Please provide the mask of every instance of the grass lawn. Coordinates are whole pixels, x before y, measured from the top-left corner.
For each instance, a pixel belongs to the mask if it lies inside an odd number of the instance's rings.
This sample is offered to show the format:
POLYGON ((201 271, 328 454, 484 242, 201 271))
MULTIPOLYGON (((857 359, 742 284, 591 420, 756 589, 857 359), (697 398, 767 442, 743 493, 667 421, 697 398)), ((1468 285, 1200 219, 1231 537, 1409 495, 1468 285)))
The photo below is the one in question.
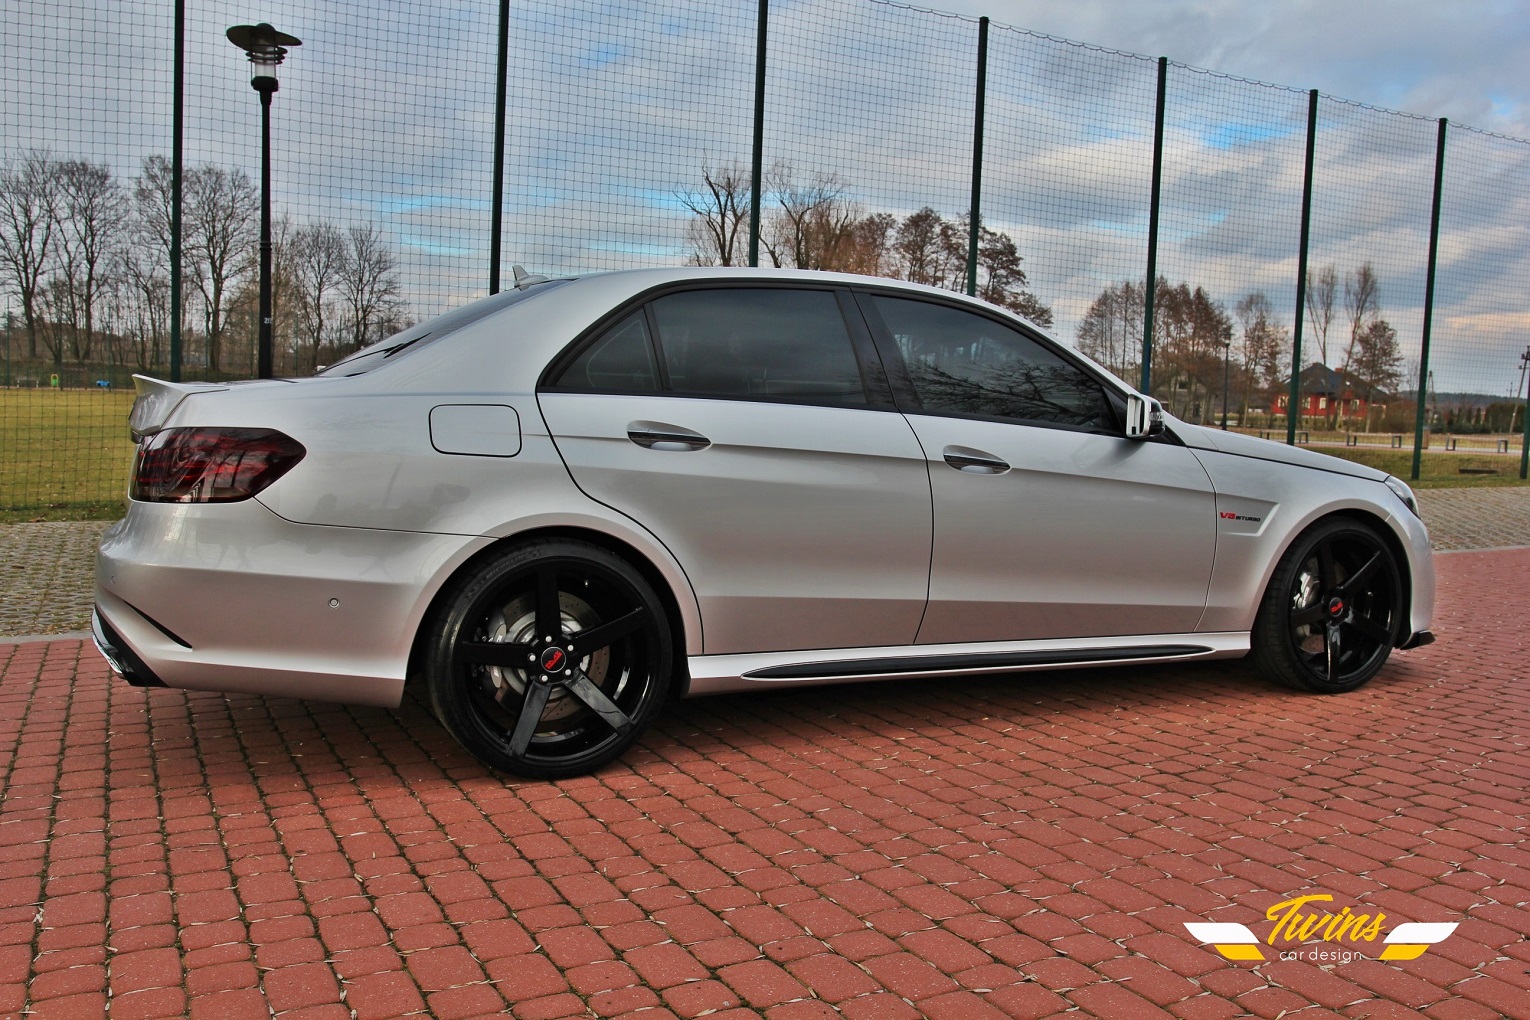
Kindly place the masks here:
POLYGON ((130 391, 38 389, 0 389, 0 523, 35 520, 111 519, 122 515, 133 449, 126 420, 135 395, 130 391))
POLYGON ((1517 446, 1511 455, 1436 452, 1426 449, 1421 458, 1420 479, 1411 481, 1412 449, 1397 450, 1382 448, 1342 447, 1323 447, 1316 451, 1346 459, 1385 471, 1406 481, 1415 488, 1451 488, 1517 486, 1528 484, 1518 478, 1520 458, 1517 446))

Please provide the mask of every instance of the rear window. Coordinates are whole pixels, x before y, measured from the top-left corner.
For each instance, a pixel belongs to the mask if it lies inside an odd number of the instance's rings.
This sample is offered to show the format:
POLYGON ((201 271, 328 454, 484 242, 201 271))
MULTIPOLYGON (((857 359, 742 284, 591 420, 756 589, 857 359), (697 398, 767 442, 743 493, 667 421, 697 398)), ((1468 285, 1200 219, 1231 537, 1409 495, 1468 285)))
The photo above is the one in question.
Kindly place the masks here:
POLYGON ((321 376, 353 376, 363 374, 432 344, 473 323, 538 295, 546 293, 571 281, 566 278, 533 285, 526 290, 514 289, 473 302, 405 330, 377 343, 364 348, 326 367, 317 374, 321 376))

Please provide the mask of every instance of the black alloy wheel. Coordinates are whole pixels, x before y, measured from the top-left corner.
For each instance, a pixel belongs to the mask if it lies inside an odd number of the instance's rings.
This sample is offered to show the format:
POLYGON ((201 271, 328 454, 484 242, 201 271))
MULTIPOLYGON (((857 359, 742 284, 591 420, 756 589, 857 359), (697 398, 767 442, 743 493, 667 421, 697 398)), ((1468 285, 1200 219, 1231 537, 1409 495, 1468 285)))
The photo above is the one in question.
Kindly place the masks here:
POLYGON ((1391 549, 1370 526, 1350 519, 1336 518, 1318 522, 1300 535, 1280 561, 1262 602, 1253 633, 1255 661, 1268 678, 1298 689, 1327 693, 1349 692, 1363 685, 1380 670, 1398 639, 1403 620, 1402 577, 1391 549))
POLYGON ((489 766, 528 778, 556 779, 589 773, 616 759, 634 743, 667 697, 672 671, 672 641, 666 613, 650 585, 628 563, 604 549, 578 541, 543 541, 514 548, 481 565, 446 594, 433 626, 427 674, 428 695, 438 719, 470 752, 489 766))

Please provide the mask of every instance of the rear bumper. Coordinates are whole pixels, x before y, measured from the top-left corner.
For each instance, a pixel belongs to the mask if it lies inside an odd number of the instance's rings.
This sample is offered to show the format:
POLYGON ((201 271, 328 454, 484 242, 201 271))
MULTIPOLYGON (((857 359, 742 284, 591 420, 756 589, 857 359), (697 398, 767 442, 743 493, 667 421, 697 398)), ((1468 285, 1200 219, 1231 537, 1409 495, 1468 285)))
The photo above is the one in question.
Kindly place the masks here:
POLYGON ((240 503, 191 505, 133 503, 126 519, 106 531, 97 558, 96 641, 104 657, 131 683, 180 689, 261 694, 392 707, 400 702, 413 641, 434 593, 456 567, 491 541, 483 538, 293 524, 252 500, 240 503))

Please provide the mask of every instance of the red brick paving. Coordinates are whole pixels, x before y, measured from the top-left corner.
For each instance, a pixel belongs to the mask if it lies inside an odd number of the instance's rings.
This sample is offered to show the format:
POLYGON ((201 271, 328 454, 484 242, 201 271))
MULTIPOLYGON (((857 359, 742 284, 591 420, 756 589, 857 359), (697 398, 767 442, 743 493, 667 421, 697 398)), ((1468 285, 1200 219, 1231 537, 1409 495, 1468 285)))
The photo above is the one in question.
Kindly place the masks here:
POLYGON ((556 1017, 1042 1017, 1064 1012, 1101 1017, 1530 1018, 1530 753, 1530 550, 1443 555, 1437 645, 1404 654, 1364 691, 1335 699, 1274 690, 1239 663, 781 692, 697 701, 674 708, 626 761, 596 776, 555 784, 508 782, 467 758, 416 703, 394 713, 252 697, 137 691, 113 680, 93 650, 74 640, 0 647, 0 1015, 229 1018, 556 1017), (1348 964, 1231 964, 1189 938, 1181 923, 1205 918, 1257 925, 1275 900, 1311 892, 1400 921, 1461 921, 1457 933, 1413 962, 1378 963, 1374 945, 1348 964))

